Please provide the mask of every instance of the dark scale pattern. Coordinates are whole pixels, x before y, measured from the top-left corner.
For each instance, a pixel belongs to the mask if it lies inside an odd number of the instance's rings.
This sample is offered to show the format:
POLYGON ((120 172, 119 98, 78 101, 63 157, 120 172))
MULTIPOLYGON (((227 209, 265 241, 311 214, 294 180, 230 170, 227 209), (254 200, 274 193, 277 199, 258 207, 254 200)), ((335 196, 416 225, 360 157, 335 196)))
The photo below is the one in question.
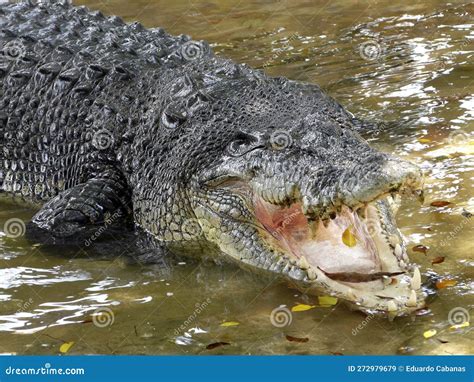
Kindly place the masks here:
POLYGON ((284 274, 295 280, 312 280, 307 271, 296 266, 260 238, 252 206, 254 195, 281 207, 298 201, 311 219, 326 219, 345 205, 354 209, 385 193, 397 191, 420 174, 415 167, 369 147, 354 129, 362 124, 316 85, 300 83, 283 78, 269 78, 262 72, 213 55, 207 43, 190 40, 187 36, 169 36, 161 29, 146 29, 137 23, 127 25, 121 19, 69 5, 22 2, 0 6, 0 183, 2 191, 45 203, 29 225, 27 232, 39 232, 38 238, 50 237, 54 240, 77 238, 88 226, 97 227, 118 211, 120 216, 132 216, 136 224, 153 235, 162 248, 181 251, 200 249, 200 253, 223 253, 240 263, 284 274), (236 184, 241 188, 223 187, 224 182, 236 184))

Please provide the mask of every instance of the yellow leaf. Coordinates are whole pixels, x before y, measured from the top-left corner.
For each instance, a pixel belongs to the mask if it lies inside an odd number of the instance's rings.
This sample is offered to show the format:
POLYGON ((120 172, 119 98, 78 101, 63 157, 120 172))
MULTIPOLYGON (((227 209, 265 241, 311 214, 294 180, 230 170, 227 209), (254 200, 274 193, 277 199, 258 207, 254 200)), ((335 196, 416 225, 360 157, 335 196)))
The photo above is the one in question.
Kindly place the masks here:
POLYGON ((74 342, 72 341, 70 342, 66 342, 61 345, 59 349, 61 353, 65 354, 66 353, 67 353, 74 344, 74 342))
POLYGON ((333 306, 337 304, 338 300, 336 297, 328 296, 318 296, 318 300, 320 305, 323 306, 333 306))
POLYGON ((470 323, 466 321, 467 322, 464 322, 460 324, 453 325, 449 328, 452 330, 460 329, 461 328, 467 327, 471 324, 470 323))
POLYGON ((426 331, 423 333, 424 338, 426 338, 427 339, 432 337, 437 334, 437 330, 433 329, 426 331))
POLYGON ((431 142, 431 139, 427 138, 418 138, 418 142, 423 143, 427 143, 431 142))
POLYGON ((232 321, 228 321, 230 322, 224 322, 219 325, 222 327, 228 327, 240 325, 240 323, 238 322, 232 321))
POLYGON ((353 247, 357 244, 356 237, 351 231, 351 227, 349 227, 343 232, 342 236, 342 240, 345 245, 349 247, 353 247))
POLYGON ((291 309, 292 312, 297 312, 306 311, 315 308, 315 306, 303 304, 300 304, 293 306, 291 309))

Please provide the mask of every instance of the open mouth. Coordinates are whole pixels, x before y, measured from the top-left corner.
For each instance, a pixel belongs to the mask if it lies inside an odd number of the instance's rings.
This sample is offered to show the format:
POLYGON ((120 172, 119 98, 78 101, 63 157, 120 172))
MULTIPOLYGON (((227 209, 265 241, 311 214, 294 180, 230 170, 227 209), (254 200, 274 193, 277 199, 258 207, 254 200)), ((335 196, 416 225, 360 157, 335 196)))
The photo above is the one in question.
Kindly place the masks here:
POLYGON ((327 287, 325 291, 368 309, 390 311, 406 311, 421 307, 424 302, 420 295, 421 280, 419 270, 410 264, 399 231, 391 220, 392 208, 399 196, 386 196, 353 210, 343 205, 339 212, 330 214, 329 218, 323 220, 306 215, 303 211, 301 203, 295 202, 288 206, 281 206, 270 203, 258 196, 254 196, 255 217, 264 229, 259 232, 267 245, 285 254, 289 262, 306 271, 308 281, 319 280, 319 284, 327 287))
POLYGON ((243 179, 233 176, 223 176, 212 179, 206 186, 215 192, 212 203, 200 203, 200 216, 211 216, 211 220, 218 222, 210 232, 209 238, 219 244, 222 251, 238 261, 260 269, 265 269, 288 278, 300 289, 310 294, 328 294, 341 299, 357 309, 370 313, 383 312, 392 312, 396 315, 406 314, 424 306, 424 297, 421 287, 421 276, 417 266, 409 261, 403 241, 394 219, 401 197, 406 194, 421 195, 422 176, 406 165, 407 171, 392 167, 381 183, 368 182, 361 188, 343 187, 334 199, 339 205, 317 203, 317 194, 309 193, 305 183, 280 184, 277 188, 273 179, 243 179))

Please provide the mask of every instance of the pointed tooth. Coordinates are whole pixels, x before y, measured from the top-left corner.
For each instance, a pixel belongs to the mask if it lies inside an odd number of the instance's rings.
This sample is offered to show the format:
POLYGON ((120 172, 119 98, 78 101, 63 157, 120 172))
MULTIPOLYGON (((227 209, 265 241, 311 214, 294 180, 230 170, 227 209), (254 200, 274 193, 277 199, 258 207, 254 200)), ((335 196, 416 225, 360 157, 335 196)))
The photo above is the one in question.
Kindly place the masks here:
POLYGON ((401 244, 396 244, 394 250, 395 255, 399 258, 401 257, 403 252, 402 253, 402 249, 400 245, 401 244))
POLYGON ((299 259, 298 265, 300 268, 304 270, 309 268, 309 264, 306 259, 305 256, 301 256, 300 261, 299 259))
POLYGON ((350 300, 355 301, 357 300, 357 298, 354 292, 350 287, 347 293, 348 296, 350 300))
POLYGON ((317 276, 315 271, 311 268, 307 270, 307 274, 309 279, 312 280, 318 279, 317 278, 317 276))
POLYGON ((421 288, 421 276, 420 272, 418 268, 415 268, 413 277, 411 280, 411 285, 412 289, 417 290, 421 288))
POLYGON ((389 312, 393 312, 398 310, 396 303, 392 300, 391 300, 389 301, 388 301, 387 305, 387 309, 389 312))
POLYGON ((417 303, 417 296, 415 290, 411 290, 410 296, 406 303, 406 306, 411 307, 415 307, 417 303))
POLYGON ((392 281, 391 277, 387 276, 383 276, 383 282, 385 286, 386 286, 390 285, 392 281))
POLYGON ((393 234, 391 236, 390 234, 389 240, 390 244, 394 246, 394 247, 398 244, 400 244, 400 240, 398 236, 399 235, 393 234))

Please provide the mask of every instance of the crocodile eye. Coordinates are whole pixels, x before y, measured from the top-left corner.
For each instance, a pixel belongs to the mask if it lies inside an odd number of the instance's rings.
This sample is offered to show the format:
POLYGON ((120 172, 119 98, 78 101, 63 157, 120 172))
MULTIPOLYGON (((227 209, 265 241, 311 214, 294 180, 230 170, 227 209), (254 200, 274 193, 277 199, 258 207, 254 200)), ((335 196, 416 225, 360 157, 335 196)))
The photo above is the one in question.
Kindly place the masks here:
POLYGON ((259 145, 259 141, 258 138, 251 135, 245 133, 239 132, 233 141, 228 145, 227 149, 228 153, 232 156, 241 156, 257 148, 264 147, 263 145, 259 145))

